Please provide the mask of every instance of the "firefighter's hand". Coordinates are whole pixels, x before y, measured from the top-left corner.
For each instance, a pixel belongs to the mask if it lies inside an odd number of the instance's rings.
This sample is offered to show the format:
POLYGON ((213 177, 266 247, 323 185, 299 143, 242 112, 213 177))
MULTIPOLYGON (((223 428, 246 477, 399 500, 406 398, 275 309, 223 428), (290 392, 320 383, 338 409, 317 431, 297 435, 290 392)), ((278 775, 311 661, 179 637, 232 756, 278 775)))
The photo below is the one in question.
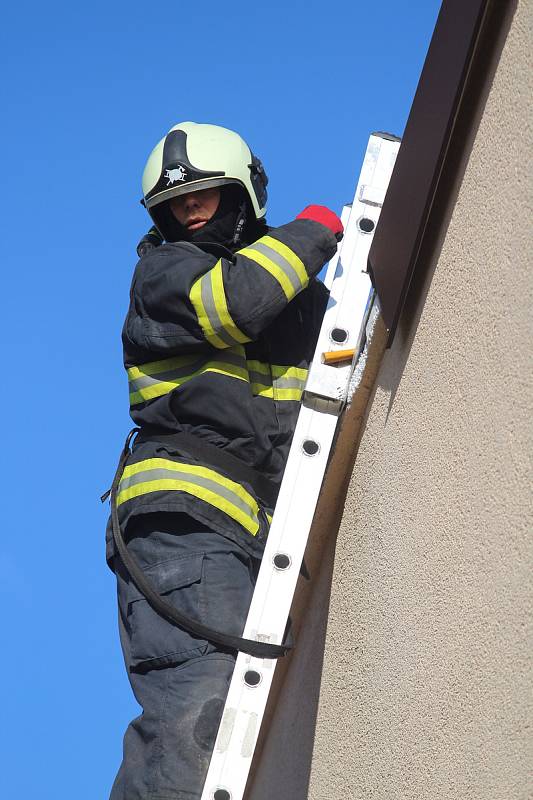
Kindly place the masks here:
POLYGON ((325 206, 313 205, 308 205, 295 219, 309 219, 317 222, 327 227, 335 236, 337 241, 341 241, 344 231, 343 225, 339 217, 332 211, 325 206))

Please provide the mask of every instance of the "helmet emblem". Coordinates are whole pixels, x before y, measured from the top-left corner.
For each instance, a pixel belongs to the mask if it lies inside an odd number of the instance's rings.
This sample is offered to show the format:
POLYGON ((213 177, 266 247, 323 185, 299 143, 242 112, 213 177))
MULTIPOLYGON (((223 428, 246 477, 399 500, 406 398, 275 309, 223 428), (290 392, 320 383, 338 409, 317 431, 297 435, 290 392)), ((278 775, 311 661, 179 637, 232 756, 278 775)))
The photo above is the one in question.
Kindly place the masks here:
POLYGON ((178 165, 176 168, 171 169, 167 169, 164 176, 167 180, 167 186, 179 181, 185 181, 187 176, 186 170, 182 166, 178 165))

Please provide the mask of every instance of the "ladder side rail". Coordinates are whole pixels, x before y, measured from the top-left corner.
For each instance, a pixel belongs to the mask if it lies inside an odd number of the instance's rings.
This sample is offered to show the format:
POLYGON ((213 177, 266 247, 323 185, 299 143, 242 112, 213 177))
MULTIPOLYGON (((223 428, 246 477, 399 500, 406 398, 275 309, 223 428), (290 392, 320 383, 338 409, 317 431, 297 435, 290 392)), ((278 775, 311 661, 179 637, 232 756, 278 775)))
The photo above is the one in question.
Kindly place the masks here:
MULTIPOLYGON (((329 262, 324 280, 324 284, 329 291, 331 289, 336 272, 341 249, 341 246, 339 246, 336 253, 329 262)), ((343 207, 341 214, 341 221, 345 230, 348 228, 349 218, 351 211, 351 204, 348 204, 343 207)))
MULTIPOLYGON (((326 350, 349 348, 360 350, 364 342, 364 331, 373 293, 366 267, 368 253, 399 143, 373 134, 368 145, 353 203, 349 211, 345 236, 340 248, 328 306, 325 314, 294 435, 262 563, 243 634, 247 638, 277 643, 282 641, 306 545, 338 421, 346 397, 352 365, 330 367, 322 363, 321 356, 326 350)), ((237 659, 201 800, 240 800, 243 795, 276 664, 274 660, 255 658, 240 652, 237 659)))

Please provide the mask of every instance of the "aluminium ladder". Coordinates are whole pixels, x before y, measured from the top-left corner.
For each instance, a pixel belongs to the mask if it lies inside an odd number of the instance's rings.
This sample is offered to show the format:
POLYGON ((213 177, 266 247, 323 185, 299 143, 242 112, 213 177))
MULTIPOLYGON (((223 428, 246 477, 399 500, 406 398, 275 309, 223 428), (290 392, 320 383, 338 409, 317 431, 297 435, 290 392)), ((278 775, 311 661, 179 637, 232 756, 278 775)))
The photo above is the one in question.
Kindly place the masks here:
MULTIPOLYGON (((300 411, 258 577, 242 637, 275 644, 282 642, 302 560, 340 415, 346 402, 352 373, 365 343, 366 323, 373 304, 377 302, 367 270, 368 254, 400 143, 399 139, 388 134, 376 133, 370 136, 353 202, 342 211, 346 234, 328 268, 326 283, 330 289, 330 297, 307 380, 300 411), (324 354, 341 350, 354 350, 354 358, 334 365, 324 363, 324 354)), ((201 800, 242 800, 276 664, 276 660, 255 658, 240 651, 237 659, 203 791, 201 800)))

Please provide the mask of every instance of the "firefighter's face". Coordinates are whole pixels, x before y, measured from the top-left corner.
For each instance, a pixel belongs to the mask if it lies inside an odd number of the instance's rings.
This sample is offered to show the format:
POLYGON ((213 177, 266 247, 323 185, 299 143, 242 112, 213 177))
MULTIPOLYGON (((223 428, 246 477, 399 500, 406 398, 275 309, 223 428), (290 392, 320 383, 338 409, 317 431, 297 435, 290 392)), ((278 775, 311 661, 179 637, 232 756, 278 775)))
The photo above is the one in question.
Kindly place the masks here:
POLYGON ((185 227, 191 232, 195 231, 203 227, 214 215, 218 207, 220 200, 220 189, 216 187, 197 191, 193 191, 170 199, 170 207, 174 216, 181 225, 185 227))

